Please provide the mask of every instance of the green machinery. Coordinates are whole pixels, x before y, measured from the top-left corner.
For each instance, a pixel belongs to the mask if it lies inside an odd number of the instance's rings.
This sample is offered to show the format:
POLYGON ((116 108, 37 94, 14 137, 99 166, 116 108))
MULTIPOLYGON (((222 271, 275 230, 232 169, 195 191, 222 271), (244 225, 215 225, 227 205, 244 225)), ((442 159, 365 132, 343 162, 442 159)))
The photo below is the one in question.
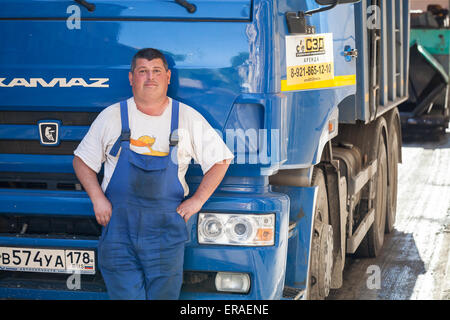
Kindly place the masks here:
POLYGON ((421 136, 426 135, 439 136, 444 134, 449 124, 450 113, 449 96, 450 52, 450 29, 448 25, 448 10, 443 9, 437 10, 430 6, 428 11, 419 15, 415 14, 411 15, 409 85, 409 99, 399 106, 404 136, 421 136))

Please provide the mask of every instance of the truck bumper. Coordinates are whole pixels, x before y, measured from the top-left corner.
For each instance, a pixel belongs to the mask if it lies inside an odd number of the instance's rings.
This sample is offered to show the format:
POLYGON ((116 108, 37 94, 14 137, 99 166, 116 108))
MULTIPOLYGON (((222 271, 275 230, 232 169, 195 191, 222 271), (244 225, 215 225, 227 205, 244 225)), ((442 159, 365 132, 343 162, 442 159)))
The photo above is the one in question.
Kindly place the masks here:
MULTIPOLYGON (((197 215, 192 216, 187 225, 189 232, 189 239, 186 244, 184 269, 185 273, 183 286, 180 299, 281 299, 284 287, 288 244, 289 210, 289 198, 285 195, 267 191, 256 194, 217 193, 205 204, 203 211, 220 213, 253 214, 261 214, 274 213, 276 218, 275 235, 275 244, 267 247, 254 247, 215 245, 199 245, 197 237, 197 215), (215 289, 214 280, 218 272, 246 273, 250 279, 250 290, 245 294, 219 292, 215 289)), ((0 271, 0 298, 25 299, 69 299, 108 299, 103 281, 97 266, 95 275, 80 275, 11 271, 0 271)), ((0 235, 0 246, 25 248, 78 249, 97 249, 98 240, 62 237, 9 235, 0 235)), ((8 191, 3 194, 5 206, 16 209, 16 214, 29 214, 34 211, 40 211, 33 214, 43 214, 42 208, 32 204, 33 199, 28 198, 26 204, 15 206, 24 200, 25 194, 8 191)), ((79 208, 87 209, 83 216, 91 216, 88 199, 81 197, 73 197, 80 202, 79 208)), ((74 206, 63 205, 59 208, 71 208, 66 211, 55 209, 54 216, 74 215, 74 206)), ((43 201, 42 195, 36 195, 36 201, 43 201)))
POLYGON ((202 210, 206 212, 252 214, 261 214, 274 213, 276 221, 275 230, 275 242, 273 246, 262 246, 256 247, 221 245, 204 245, 198 243, 197 232, 197 215, 193 216, 187 225, 190 232, 190 238, 186 246, 184 270, 185 276, 181 299, 249 299, 253 300, 268 299, 281 299, 284 287, 288 242, 289 198, 285 195, 267 191, 262 194, 218 194, 211 198, 202 210), (215 287, 214 281, 218 272, 246 273, 250 278, 250 290, 245 294, 218 292, 215 287))

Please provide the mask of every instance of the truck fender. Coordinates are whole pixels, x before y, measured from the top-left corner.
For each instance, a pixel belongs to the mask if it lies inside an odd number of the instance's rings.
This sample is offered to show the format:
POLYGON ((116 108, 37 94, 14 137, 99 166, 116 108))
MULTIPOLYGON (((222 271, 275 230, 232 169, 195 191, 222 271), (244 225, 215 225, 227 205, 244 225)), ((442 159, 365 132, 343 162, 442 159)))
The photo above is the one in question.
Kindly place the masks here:
POLYGON ((329 141, 338 135, 338 123, 339 111, 336 106, 330 113, 329 117, 327 119, 324 123, 321 129, 321 134, 317 148, 313 159, 312 164, 317 164, 321 161, 323 152, 329 141))

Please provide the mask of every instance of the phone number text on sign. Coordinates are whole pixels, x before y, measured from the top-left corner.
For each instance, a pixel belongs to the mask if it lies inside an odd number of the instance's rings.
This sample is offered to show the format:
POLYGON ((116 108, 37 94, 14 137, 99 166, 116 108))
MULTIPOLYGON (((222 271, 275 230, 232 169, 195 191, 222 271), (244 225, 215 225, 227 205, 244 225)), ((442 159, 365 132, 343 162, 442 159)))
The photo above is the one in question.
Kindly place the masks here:
POLYGON ((333 39, 331 33, 326 34, 308 35, 298 35, 286 36, 287 85, 293 85, 333 79, 334 77, 333 39))
POLYGON ((332 73, 332 63, 325 63, 323 64, 294 67, 290 67, 287 72, 291 74, 290 75, 291 79, 298 78, 305 78, 304 82, 318 81, 323 80, 323 77, 332 73))

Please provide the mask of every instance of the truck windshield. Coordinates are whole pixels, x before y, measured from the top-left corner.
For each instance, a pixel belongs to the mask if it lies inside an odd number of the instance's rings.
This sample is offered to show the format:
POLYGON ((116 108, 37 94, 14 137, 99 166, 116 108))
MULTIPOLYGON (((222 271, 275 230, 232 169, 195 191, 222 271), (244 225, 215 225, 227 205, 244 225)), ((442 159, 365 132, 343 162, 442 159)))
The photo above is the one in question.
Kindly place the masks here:
POLYGON ((251 21, 252 4, 253 0, 130 0, 73 0, 69 1, 51 0, 40 1, 32 0, 0 0, 0 19, 4 20, 15 19, 30 19, 39 20, 43 19, 47 21, 66 19, 74 14, 74 10, 78 10, 78 14, 82 20, 89 21, 161 21, 169 19, 171 21, 181 20, 200 21, 209 21, 246 22, 251 21))

